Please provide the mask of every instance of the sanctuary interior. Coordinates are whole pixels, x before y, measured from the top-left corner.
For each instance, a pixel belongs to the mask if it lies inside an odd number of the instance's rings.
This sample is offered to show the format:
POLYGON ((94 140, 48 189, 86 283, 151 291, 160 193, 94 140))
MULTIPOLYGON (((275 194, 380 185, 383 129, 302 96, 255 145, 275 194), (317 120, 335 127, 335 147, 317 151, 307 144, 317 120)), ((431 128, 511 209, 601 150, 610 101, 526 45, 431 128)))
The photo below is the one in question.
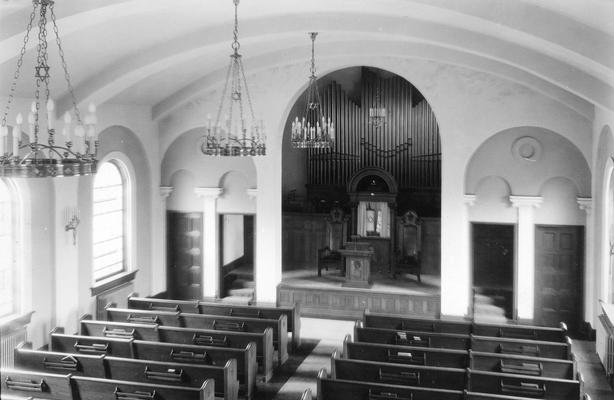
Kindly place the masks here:
MULTIPOLYGON (((456 367, 463 381, 458 388, 438 387, 435 380, 454 382, 454 373, 431 380, 431 390, 459 390, 444 398, 487 399, 489 373, 482 377, 472 353, 479 337, 506 337, 502 332, 527 327, 542 351, 525 357, 545 357, 550 342, 574 341, 563 357, 575 373, 563 378, 548 375, 507 392, 505 376, 496 385, 500 398, 590 398, 590 386, 600 379, 614 386, 614 2, 601 0, 5 0, 0 2, 0 341, 3 391, 14 395, 10 382, 26 350, 58 351, 61 336, 82 335, 74 341, 74 352, 107 321, 99 336, 129 341, 134 356, 139 341, 179 337, 179 330, 191 330, 191 345, 203 345, 207 314, 217 315, 209 329, 229 333, 221 339, 208 333, 206 346, 242 346, 257 368, 237 359, 237 387, 218 377, 201 381, 201 397, 215 384, 215 397, 299 398, 301 394, 300 363, 336 348, 342 356, 326 361, 328 373, 308 372, 313 397, 323 400, 335 397, 345 381, 342 364, 351 358, 348 341, 339 331, 332 340, 324 330, 346 329, 357 346, 371 329, 411 330, 396 333, 394 344, 467 351, 467 360, 456 367), (288 397, 278 391, 283 374, 300 389, 288 397), (459 348, 436 335, 467 335, 459 348), (564 338, 539 340, 543 332, 562 330, 564 338), (310 328, 300 346, 302 317, 310 328), (567 394, 546 389, 570 385, 567 394), (176 333, 165 313, 175 313, 176 333), (498 325, 498 334, 479 330, 498 325), (575 374, 579 358, 584 379, 575 374), (382 316, 372 326, 368 314, 382 316)), ((370 388, 367 399, 422 399, 427 394, 370 388)), ((71 395, 52 393, 43 398, 74 399, 90 382, 78 366, 71 395)), ((106 362, 109 379, 114 359, 109 342, 101 354, 99 342, 87 348, 106 362)), ((410 387, 426 381, 427 360, 410 387)), ((160 388, 149 398, 176 399, 160 388)))

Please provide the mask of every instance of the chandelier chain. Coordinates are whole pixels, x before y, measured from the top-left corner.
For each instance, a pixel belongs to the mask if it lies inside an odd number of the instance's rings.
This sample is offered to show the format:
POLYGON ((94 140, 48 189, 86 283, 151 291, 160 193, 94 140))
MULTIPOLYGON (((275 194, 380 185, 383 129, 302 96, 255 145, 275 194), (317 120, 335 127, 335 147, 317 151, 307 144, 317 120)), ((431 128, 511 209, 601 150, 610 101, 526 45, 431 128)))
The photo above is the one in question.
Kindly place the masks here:
POLYGON ((240 60, 240 68, 243 79, 243 80, 245 87, 245 92, 247 96, 248 103, 250 110, 251 115, 253 120, 255 120, 255 115, 252 102, 250 93, 247 87, 247 83, 245 75, 245 73, 242 62, 240 60))
POLYGON ((37 68, 36 79, 35 102, 35 109, 31 111, 34 113, 34 142, 30 144, 32 150, 36 150, 38 144, 39 132, 39 123, 40 99, 41 81, 45 86, 45 100, 48 100, 49 96, 48 63, 47 40, 47 33, 46 26, 47 22, 46 15, 46 11, 47 3, 41 2, 38 39, 37 52, 37 68))
POLYGON ((238 51, 240 47, 240 44, 238 40, 238 8, 239 0, 234 0, 235 9, 234 20, 234 26, 233 35, 234 39, 232 44, 231 46, 234 51, 235 56, 238 56, 238 51))
POLYGON ((73 86, 72 85, 67 65, 63 48, 61 42, 60 37, 53 6, 53 2, 50 7, 50 11, 53 28, 55 34, 56 42, 60 59, 68 89, 70 94, 75 116, 79 125, 83 124, 82 123, 80 112, 79 108, 78 108, 73 86))
POLYGON ((26 33, 23 40, 23 44, 20 51, 17 63, 17 67, 14 73, 5 110, 2 119, 1 125, 6 127, 7 123, 7 116, 13 101, 17 83, 20 76, 20 71, 23 64, 23 59, 26 52, 27 44, 29 40, 29 36, 33 26, 34 20, 36 15, 37 5, 35 2, 34 6, 30 16, 29 22, 26 29, 26 33))
POLYGON ((316 78, 315 54, 315 40, 318 33, 316 32, 311 32, 310 35, 312 43, 311 54, 311 65, 310 70, 311 74, 311 78, 314 79, 316 78))
POLYGON ((220 121, 223 108, 228 87, 229 80, 232 68, 232 58, 227 69, 226 77, 224 87, 222 91, 222 97, 219 105, 215 122, 215 127, 219 126, 220 121))

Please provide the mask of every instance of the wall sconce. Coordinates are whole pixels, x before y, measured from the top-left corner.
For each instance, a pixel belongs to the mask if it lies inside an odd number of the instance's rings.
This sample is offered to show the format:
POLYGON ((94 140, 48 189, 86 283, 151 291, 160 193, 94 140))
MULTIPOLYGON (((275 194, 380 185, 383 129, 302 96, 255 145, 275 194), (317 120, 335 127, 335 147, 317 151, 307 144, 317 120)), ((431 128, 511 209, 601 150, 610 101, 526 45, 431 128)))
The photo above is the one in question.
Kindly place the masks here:
POLYGON ((65 210, 65 231, 67 232, 72 229, 73 237, 73 245, 76 245, 77 228, 80 222, 80 213, 78 208, 74 207, 67 207, 65 210))

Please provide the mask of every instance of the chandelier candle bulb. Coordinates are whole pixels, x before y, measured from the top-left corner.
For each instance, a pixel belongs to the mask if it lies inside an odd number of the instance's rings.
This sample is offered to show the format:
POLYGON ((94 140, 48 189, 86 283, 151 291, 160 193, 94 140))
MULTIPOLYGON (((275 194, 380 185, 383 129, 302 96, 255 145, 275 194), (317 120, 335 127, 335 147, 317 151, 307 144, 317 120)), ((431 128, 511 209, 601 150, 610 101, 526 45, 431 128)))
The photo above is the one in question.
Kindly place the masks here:
MULTIPOLYGON (((31 111, 28 115, 29 135, 29 139, 30 143, 34 143, 35 141, 35 131, 36 125, 35 113, 31 111)), ((34 102, 33 105, 35 104, 34 102)))
POLYGON ((84 149, 85 145, 84 140, 84 135, 85 133, 83 125, 80 124, 75 127, 75 131, 74 133, 75 137, 74 144, 75 152, 79 154, 84 154, 84 149))
POLYGON ((54 102, 52 99, 48 99, 46 106, 47 110, 47 121, 48 129, 54 129, 54 122, 55 117, 54 113, 55 107, 54 102))

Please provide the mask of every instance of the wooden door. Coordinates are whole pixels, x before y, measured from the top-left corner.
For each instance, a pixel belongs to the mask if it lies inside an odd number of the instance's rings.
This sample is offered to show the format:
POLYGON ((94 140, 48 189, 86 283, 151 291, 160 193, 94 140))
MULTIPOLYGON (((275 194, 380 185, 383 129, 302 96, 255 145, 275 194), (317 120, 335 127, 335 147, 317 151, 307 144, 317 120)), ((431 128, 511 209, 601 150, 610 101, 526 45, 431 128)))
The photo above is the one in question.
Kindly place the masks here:
POLYGON ((167 290, 169 298, 182 299, 202 299, 202 267, 203 263, 202 248, 203 214, 196 212, 187 213, 183 212, 167 211, 167 290))
POLYGON ((583 277, 583 226, 536 226, 535 299, 534 320, 536 324, 548 326, 558 326, 559 322, 566 322, 570 331, 577 331, 581 319, 583 277))
MULTIPOLYGON (((473 286, 477 294, 487 297, 493 306, 503 311, 503 317, 513 319, 514 288, 514 238, 515 226, 508 224, 495 224, 473 223, 472 231, 473 286)), ((499 310, 493 309, 492 313, 498 314, 499 310)))

